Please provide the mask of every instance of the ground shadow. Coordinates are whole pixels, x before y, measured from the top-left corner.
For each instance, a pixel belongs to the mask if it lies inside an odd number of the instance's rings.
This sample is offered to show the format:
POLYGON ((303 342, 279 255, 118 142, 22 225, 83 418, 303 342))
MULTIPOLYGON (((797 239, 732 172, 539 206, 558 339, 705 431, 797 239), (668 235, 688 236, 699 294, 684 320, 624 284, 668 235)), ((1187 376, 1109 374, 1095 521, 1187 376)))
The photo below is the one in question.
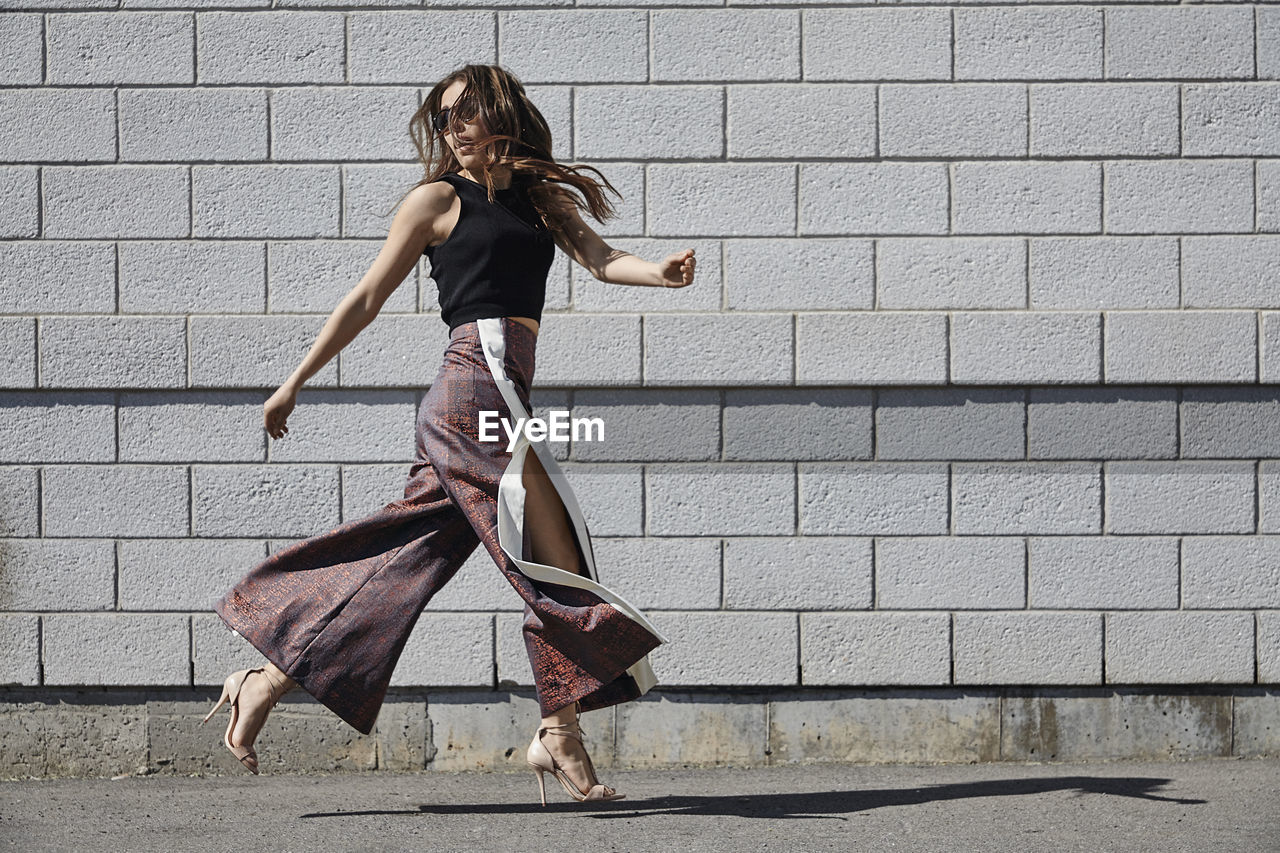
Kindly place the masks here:
MULTIPOLYGON (((675 814, 759 818, 809 818, 844 815, 885 807, 984 797, 1021 796, 1064 791, 1144 799, 1182 805, 1205 804, 1208 800, 1168 797, 1155 793, 1173 780, 1164 778, 1068 776, 1047 778, 994 780, 906 788, 717 796, 665 796, 643 800, 624 800, 592 804, 594 817, 637 817, 675 814)), ((303 814, 302 818, 432 814, 521 813, 571 810, 582 814, 580 804, 559 801, 553 804, 424 804, 413 810, 344 811, 303 814)))

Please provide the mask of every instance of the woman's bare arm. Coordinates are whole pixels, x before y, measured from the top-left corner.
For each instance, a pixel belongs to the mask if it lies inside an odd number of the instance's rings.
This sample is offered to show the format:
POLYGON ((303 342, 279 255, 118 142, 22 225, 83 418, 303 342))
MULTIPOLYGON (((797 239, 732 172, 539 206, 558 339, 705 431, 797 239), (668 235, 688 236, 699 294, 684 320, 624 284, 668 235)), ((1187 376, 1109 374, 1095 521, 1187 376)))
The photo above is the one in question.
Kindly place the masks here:
POLYGON ((394 218, 382 248, 368 271, 348 294, 344 296, 327 320, 310 350, 284 385, 297 389, 342 350, 377 316, 385 302, 419 261, 432 234, 436 218, 449 209, 453 191, 446 183, 438 182, 417 187, 408 194, 394 218))
POLYGON ((556 243, 567 255, 602 282, 625 285, 665 287, 682 287, 692 283, 695 262, 693 248, 669 255, 659 263, 648 262, 634 255, 610 247, 580 216, 576 208, 571 206, 566 210, 567 218, 564 233, 555 236, 556 243))

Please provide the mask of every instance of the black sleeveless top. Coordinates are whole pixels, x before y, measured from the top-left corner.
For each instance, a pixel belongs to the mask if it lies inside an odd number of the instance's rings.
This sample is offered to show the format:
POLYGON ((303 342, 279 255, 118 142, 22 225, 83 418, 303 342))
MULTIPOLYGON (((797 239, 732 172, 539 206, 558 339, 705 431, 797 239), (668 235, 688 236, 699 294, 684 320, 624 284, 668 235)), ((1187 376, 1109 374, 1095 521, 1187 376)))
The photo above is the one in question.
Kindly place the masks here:
POLYGON ((553 261, 556 246, 549 230, 541 221, 527 194, 527 178, 515 175, 509 189, 495 189, 495 202, 488 201, 485 187, 456 173, 447 173, 439 178, 453 185, 458 195, 460 206, 457 223, 443 243, 426 247, 423 254, 431 260, 430 276, 437 282, 442 318, 452 332, 458 326, 480 318, 510 316, 530 317, 540 322, 545 298, 547 273, 553 261))

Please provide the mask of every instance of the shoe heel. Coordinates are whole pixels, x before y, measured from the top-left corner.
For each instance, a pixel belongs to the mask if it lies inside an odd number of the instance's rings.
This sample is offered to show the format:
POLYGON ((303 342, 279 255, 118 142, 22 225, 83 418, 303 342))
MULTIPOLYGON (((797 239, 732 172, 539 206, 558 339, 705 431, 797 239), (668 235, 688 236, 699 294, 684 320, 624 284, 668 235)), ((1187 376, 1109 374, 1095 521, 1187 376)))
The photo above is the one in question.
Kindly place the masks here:
POLYGON ((225 682, 221 695, 217 703, 201 722, 201 725, 206 724, 222 706, 228 701, 230 697, 228 686, 225 682))
POLYGON ((540 791, 541 804, 545 807, 546 805, 545 795, 544 772, 543 768, 530 762, 529 765, 536 773, 540 791))

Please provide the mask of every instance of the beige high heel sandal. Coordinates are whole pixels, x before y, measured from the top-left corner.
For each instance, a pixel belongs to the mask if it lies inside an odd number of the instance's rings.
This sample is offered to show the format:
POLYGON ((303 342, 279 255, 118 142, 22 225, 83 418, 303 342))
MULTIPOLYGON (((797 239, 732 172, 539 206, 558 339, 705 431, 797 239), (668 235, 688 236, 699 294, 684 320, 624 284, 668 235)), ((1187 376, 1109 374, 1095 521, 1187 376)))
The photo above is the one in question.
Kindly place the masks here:
MULTIPOLYGON (((239 715, 239 700, 240 692, 250 673, 261 673, 268 683, 268 700, 274 709, 283 694, 293 687, 285 682, 275 682, 267 672, 265 666, 233 672, 225 681, 221 695, 217 703, 200 724, 207 723, 223 704, 230 702, 230 719, 224 737, 224 745, 244 766, 256 775, 259 775, 257 756, 252 747, 231 745, 230 739, 239 715)), ((251 744, 261 730, 261 725, 258 732, 254 732, 251 744)))
POLYGON ((544 732, 551 732, 576 739, 584 745, 587 766, 593 779, 599 779, 589 754, 585 749, 581 728, 577 720, 578 714, 575 706, 575 722, 539 727, 527 751, 526 758, 527 762, 537 773, 542 805, 546 806, 544 776, 544 772, 552 772, 569 794, 577 801, 609 801, 625 798, 625 794, 618 793, 610 787, 597 782, 584 794, 568 776, 563 768, 559 766, 554 757, 541 742, 541 737, 544 732))

